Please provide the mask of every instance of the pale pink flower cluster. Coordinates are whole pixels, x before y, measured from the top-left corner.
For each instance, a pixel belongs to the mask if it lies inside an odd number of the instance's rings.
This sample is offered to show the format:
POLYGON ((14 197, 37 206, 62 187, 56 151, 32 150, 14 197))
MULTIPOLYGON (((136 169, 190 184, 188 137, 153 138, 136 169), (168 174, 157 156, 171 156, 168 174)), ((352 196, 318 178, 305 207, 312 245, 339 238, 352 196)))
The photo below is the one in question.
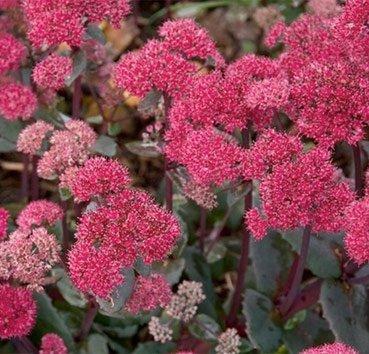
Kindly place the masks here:
POLYGON ((124 281, 121 271, 123 267, 131 267, 138 258, 149 264, 155 261, 163 260, 171 250, 180 233, 179 224, 172 214, 155 204, 151 197, 145 193, 137 190, 127 189, 129 178, 126 169, 119 166, 116 161, 99 158, 92 158, 76 173, 74 183, 79 185, 78 191, 88 191, 78 196, 84 200, 95 197, 98 204, 95 210, 86 212, 81 218, 77 228, 76 236, 77 240, 69 254, 69 267, 71 278, 76 287, 85 293, 92 293, 103 298, 107 298, 117 286, 124 281), (98 177, 95 179, 91 179, 90 171, 98 177))
POLYGON ((342 8, 338 5, 336 0, 309 0, 307 6, 310 11, 319 16, 326 17, 331 17, 335 16, 340 13, 342 8))
POLYGON ((137 314, 142 311, 151 311, 159 307, 164 307, 170 302, 172 294, 170 286, 164 276, 159 274, 153 274, 147 277, 143 276, 138 276, 136 279, 133 291, 125 307, 127 311, 133 314, 137 314))
POLYGON ((349 186, 339 174, 338 170, 331 164, 329 152, 316 148, 306 153, 301 152, 292 160, 287 160, 273 166, 273 170, 260 180, 261 209, 253 209, 247 213, 246 218, 249 229, 256 239, 262 239, 266 234, 267 228, 284 229, 292 229, 310 225, 314 232, 338 232, 344 229, 345 220, 344 215, 344 210, 354 199, 354 195, 349 186))
POLYGON ((72 47, 79 47, 82 42, 86 22, 100 22, 105 19, 109 20, 114 26, 119 27, 121 21, 130 11, 130 7, 127 0, 109 0, 105 1, 91 0, 86 1, 80 0, 26 0, 22 2, 22 7, 28 23, 28 35, 33 45, 38 48, 43 47, 49 47, 60 44, 64 42, 68 44, 72 47))
POLYGON ((35 323, 37 309, 36 304, 32 296, 32 292, 26 289, 17 287, 13 287, 8 284, 0 284, 0 338, 4 340, 27 335, 31 330, 35 323))
POLYGON ((55 130, 50 139, 50 148, 43 155, 38 164, 37 171, 39 176, 46 179, 52 179, 60 175, 69 167, 82 164, 87 160, 90 153, 90 150, 96 140, 96 134, 88 124, 80 120, 74 120, 70 119, 65 125, 65 130, 55 130))
POLYGON ((6 33, 0 33, 0 74, 4 74, 10 70, 14 70, 18 69, 22 61, 26 56, 27 52, 26 47, 17 39, 13 35, 6 33))
POLYGON ((53 53, 43 60, 36 65, 33 70, 32 77, 34 81, 40 88, 47 89, 51 89, 56 91, 62 88, 65 84, 65 80, 71 75, 72 71, 72 59, 68 57, 58 55, 53 53))
POLYGON ((6 236, 8 227, 9 213, 5 208, 0 207, 0 240, 6 236))
POLYGON ((0 113, 5 119, 10 120, 15 120, 19 118, 26 120, 30 118, 35 111, 37 107, 37 98, 30 88, 18 83, 12 82, 0 84, 0 113))
POLYGON ((10 234, 8 239, 0 243, 1 256, 0 263, 0 278, 5 279, 13 279, 30 289, 34 290, 41 291, 46 283, 46 279, 51 269, 59 260, 60 247, 54 235, 48 233, 45 228, 39 227, 32 230, 17 230, 10 234))
POLYGON ((63 219, 63 211, 59 205, 51 201, 45 200, 37 200, 29 203, 20 213, 17 218, 16 222, 21 230, 28 230, 34 227, 43 226, 49 226, 55 224, 59 220, 63 219))
POLYGON ((41 152, 42 144, 49 134, 54 131, 54 127, 50 124, 43 121, 38 121, 29 125, 19 134, 17 142, 17 151, 22 152, 29 155, 36 155, 41 152))
POLYGON ((342 343, 335 343, 333 344, 327 344, 317 347, 308 349, 301 352, 299 353, 302 354, 359 354, 358 351, 347 345, 342 343))
POLYGON ((41 347, 39 353, 40 354, 68 354, 68 352, 67 348, 64 343, 63 339, 61 338, 56 334, 52 333, 47 333, 49 334, 44 335, 41 340, 41 347))
POLYGON ((164 343, 169 341, 172 340, 173 332, 173 331, 168 324, 164 323, 163 322, 160 318, 153 316, 148 324, 148 328, 149 332, 153 337, 156 342, 159 342, 164 343))
POLYGON ((238 334, 236 329, 232 328, 228 328, 225 332, 221 333, 218 338, 218 343, 216 347, 215 348, 215 353, 218 354, 236 354, 240 353, 241 338, 238 334))
POLYGON ((207 186, 203 186, 196 183, 192 180, 187 181, 182 181, 182 190, 185 196, 190 199, 196 202, 200 206, 206 209, 210 210, 215 208, 218 204, 216 196, 212 190, 207 186))

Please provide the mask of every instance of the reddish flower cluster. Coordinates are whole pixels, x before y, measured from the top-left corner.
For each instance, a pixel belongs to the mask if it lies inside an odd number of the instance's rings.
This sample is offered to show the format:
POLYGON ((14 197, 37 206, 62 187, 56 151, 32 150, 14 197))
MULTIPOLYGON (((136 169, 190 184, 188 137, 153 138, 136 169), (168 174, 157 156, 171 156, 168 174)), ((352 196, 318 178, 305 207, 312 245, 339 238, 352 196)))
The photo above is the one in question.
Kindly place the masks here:
POLYGON ((88 124, 83 121, 77 120, 69 120, 65 125, 66 130, 59 130, 54 132, 50 139, 50 149, 44 153, 38 164, 37 171, 39 176, 46 179, 52 179, 61 174, 69 167, 83 164, 87 159, 90 153, 90 149, 96 141, 96 135, 92 128, 88 124))
POLYGON ((344 229, 344 209, 354 200, 354 196, 347 183, 340 178, 338 170, 330 163, 328 152, 319 149, 315 149, 307 153, 301 153, 292 161, 284 161, 277 165, 273 166, 273 170, 262 179, 260 184, 261 204, 261 210, 252 209, 247 215, 248 226, 255 238, 260 239, 265 236, 267 227, 285 230, 310 225, 315 232, 337 232, 344 229))
POLYGON ((40 62, 34 67, 32 75, 34 82, 40 87, 46 89, 48 88, 56 91, 62 88, 65 84, 65 80, 72 72, 72 62, 71 58, 59 56, 55 54, 50 54, 47 58, 40 62))
POLYGON ((112 160, 108 160, 102 157, 96 157, 88 159, 85 163, 75 174, 72 179, 71 185, 69 187, 74 196, 77 201, 87 201, 91 199, 95 196, 103 196, 113 192, 118 192, 124 188, 130 183, 130 179, 128 171, 126 168, 116 161, 112 160))
POLYGON ((55 129, 52 125, 47 123, 43 121, 37 121, 37 122, 29 125, 19 134, 17 142, 17 151, 22 152, 29 155, 36 155, 41 150, 43 142, 47 137, 48 133, 50 133, 55 129))
POLYGON ((26 54, 26 49, 24 45, 13 36, 10 34, 4 33, 0 33, 0 74, 3 74, 10 70, 15 70, 19 68, 21 61, 25 58, 26 54))
POLYGON ((0 208, 0 240, 5 237, 7 232, 8 226, 9 212, 5 209, 1 207, 0 208))
POLYGON ((136 279, 132 295, 126 304, 126 310, 132 314, 136 314, 142 311, 151 311, 159 307, 164 307, 170 302, 172 294, 170 286, 164 276, 158 274, 154 274, 148 277, 140 276, 136 279))
POLYGON ((17 281, 31 289, 39 291, 43 289, 48 274, 53 265, 59 261, 59 257, 60 247, 55 237, 47 232, 45 228, 41 227, 24 231, 18 230, 9 235, 9 239, 0 243, 1 256, 0 261, 0 278, 5 279, 12 279, 17 281))
POLYGON ((40 354, 68 354, 68 351, 65 345, 63 340, 57 335, 53 333, 49 333, 45 335, 44 335, 41 340, 41 347, 39 353, 40 354))
POLYGON ((301 352, 300 354, 359 354, 356 350, 349 346, 345 344, 339 343, 335 343, 333 344, 327 344, 317 347, 308 349, 301 352))
POLYGON ((0 113, 5 119, 10 120, 15 120, 19 118, 26 120, 30 118, 35 111, 37 107, 37 98, 30 88, 14 82, 15 83, 5 83, 0 85, 0 113))
POLYGON ((32 297, 32 292, 26 289, 13 287, 7 284, 1 284, 0 287, 0 339, 8 339, 27 335, 31 330, 35 322, 36 314, 36 304, 32 297))
MULTIPOLYGON (((96 158, 87 164, 87 168, 94 167, 97 163, 103 167, 100 171, 93 170, 100 175, 95 185, 96 191, 88 178, 78 179, 78 171, 75 181, 79 183, 81 191, 85 189, 89 193, 82 195, 84 201, 93 196, 98 196, 101 202, 105 197, 104 205, 98 206, 96 210, 87 212, 81 217, 76 234, 77 241, 69 254, 69 266, 71 278, 77 288, 84 292, 89 292, 106 299, 117 286, 123 282, 122 268, 132 266, 137 258, 142 258, 147 264, 164 259, 173 246, 180 232, 178 223, 172 215, 155 204, 148 195, 140 191, 125 189, 128 179, 126 169, 118 167, 116 162, 96 158), (116 178, 110 183, 111 171, 116 178)), ((86 166, 81 168, 82 172, 87 171, 86 166)))
POLYGON ((65 42, 73 47, 77 47, 81 45, 84 32, 84 27, 86 20, 90 22, 100 22, 107 18, 114 26, 119 27, 122 19, 131 11, 127 0, 112 0, 104 1, 90 0, 86 1, 78 0, 65 0, 61 1, 57 0, 24 0, 22 5, 28 24, 28 35, 32 43, 36 47, 41 47, 45 46, 50 47, 65 42))
POLYGON ((16 220, 17 224, 21 230, 28 230, 33 227, 53 225, 59 220, 61 220, 63 216, 63 212, 59 205, 53 202, 46 200, 37 200, 29 203, 21 212, 16 220))

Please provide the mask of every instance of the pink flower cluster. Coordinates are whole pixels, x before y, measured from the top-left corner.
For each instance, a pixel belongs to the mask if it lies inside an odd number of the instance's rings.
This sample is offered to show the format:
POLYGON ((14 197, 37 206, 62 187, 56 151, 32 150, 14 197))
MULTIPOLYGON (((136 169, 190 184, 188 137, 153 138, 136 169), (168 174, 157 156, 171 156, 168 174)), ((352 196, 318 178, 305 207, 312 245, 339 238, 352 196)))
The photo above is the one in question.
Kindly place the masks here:
POLYGON ((22 61, 26 55, 26 47, 18 40, 12 35, 7 33, 0 33, 0 74, 3 74, 10 70, 14 70, 18 69, 22 61))
MULTIPOLYGON (((331 163, 329 159, 329 152, 316 148, 306 153, 300 152, 294 159, 281 161, 277 164, 262 178, 260 183, 261 209, 253 209, 247 213, 246 218, 249 229, 256 239, 260 239, 264 237, 268 228, 272 228, 285 230, 310 225, 315 232, 337 232, 344 229, 344 210, 354 199, 354 195, 349 186, 340 176, 338 171, 331 163)), ((294 154, 296 151, 291 150, 294 154)))
POLYGON ((137 314, 142 311, 151 311, 159 307, 164 307, 169 304, 172 294, 170 286, 164 276, 158 274, 154 274, 147 277, 142 276, 138 276, 135 282, 133 292, 126 304, 126 310, 133 314, 137 314))
POLYGON ((32 75, 34 82, 40 87, 44 89, 51 89, 56 91, 62 88, 65 84, 65 79, 72 74, 72 58, 60 56, 53 53, 34 67, 32 75))
POLYGON ((17 224, 21 230, 28 230, 34 228, 32 227, 47 226, 52 225, 63 218, 63 211, 59 205, 51 201, 45 200, 38 200, 31 202, 21 211, 16 220, 17 224))
POLYGON ((41 347, 39 353, 40 354, 68 354, 68 351, 66 346, 65 345, 63 340, 57 335, 53 333, 49 333, 45 335, 44 335, 41 340, 41 347))
POLYGON ((77 240, 69 254, 69 268, 72 281, 79 290, 88 293, 92 293, 103 298, 107 298, 117 286, 124 281, 121 271, 124 267, 131 267, 139 257, 149 264, 155 261, 163 260, 171 250, 180 233, 179 225, 174 216, 154 203, 151 197, 145 193, 136 190, 126 189, 128 178, 126 169, 117 167, 117 162, 98 158, 92 158, 77 172, 75 182, 80 184, 80 191, 87 190, 82 196, 83 201, 96 196, 99 204, 96 210, 86 212, 80 219, 77 229, 76 236, 77 240), (103 166, 98 171, 93 169, 98 175, 94 185, 87 177, 87 171, 96 166, 103 166))
POLYGON ((30 88, 18 83, 12 82, 0 84, 0 113, 5 119, 10 120, 15 120, 19 118, 26 120, 30 118, 35 111, 37 107, 37 98, 30 88))
POLYGON ((317 347, 308 349, 301 352, 300 354, 359 354, 356 350, 349 346, 345 344, 341 343, 335 343, 333 344, 327 344, 317 347))
POLYGON ((69 120, 65 125, 66 130, 58 130, 53 133, 50 139, 50 149, 44 153, 38 164, 37 171, 39 176, 46 179, 52 179, 60 175, 68 168, 74 166, 83 164, 87 159, 90 153, 90 149, 96 141, 96 134, 88 124, 80 120, 69 120))
POLYGON ((9 212, 5 209, 1 207, 0 208, 0 240, 5 237, 7 232, 8 226, 9 212))
POLYGON ((0 260, 0 278, 5 279, 13 279, 33 290, 41 291, 46 283, 46 278, 53 265, 59 261, 59 257, 60 247, 54 235, 48 233, 45 228, 41 227, 31 230, 27 230, 23 231, 19 229, 10 234, 8 239, 0 243, 0 249, 1 253, 0 260))
POLYGON ((36 314, 36 304, 32 297, 32 292, 26 289, 13 287, 8 284, 1 284, 0 287, 0 338, 3 340, 27 335, 31 330, 35 322, 36 314))
POLYGON ((22 5, 28 24, 28 35, 33 45, 38 48, 46 46, 51 47, 65 42, 72 47, 79 47, 82 42, 86 22, 100 22, 107 18, 114 26, 119 27, 121 21, 130 11, 130 7, 127 0, 112 0, 104 1, 90 0, 86 1, 80 0, 24 0, 22 5))

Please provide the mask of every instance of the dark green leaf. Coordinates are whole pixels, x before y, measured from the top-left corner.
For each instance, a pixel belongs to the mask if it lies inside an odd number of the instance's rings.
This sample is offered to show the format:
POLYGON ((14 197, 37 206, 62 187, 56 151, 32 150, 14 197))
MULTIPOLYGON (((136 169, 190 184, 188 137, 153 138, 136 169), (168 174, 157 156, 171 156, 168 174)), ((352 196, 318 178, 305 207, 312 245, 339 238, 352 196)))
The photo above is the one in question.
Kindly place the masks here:
POLYGON ((281 343, 282 333, 282 329, 275 324, 272 320, 273 303, 269 298, 260 293, 259 293, 252 289, 247 289, 245 295, 243 303, 243 312, 246 318, 246 322, 247 324, 246 329, 249 339, 254 346, 264 353, 269 353, 277 350, 281 343))
POLYGON ((210 317, 203 314, 198 314, 194 319, 188 327, 191 334, 196 338, 207 341, 216 341, 217 337, 220 333, 221 329, 218 323, 216 322, 210 317))
POLYGON ((206 258, 207 262, 211 264, 220 260, 224 257, 227 251, 227 249, 223 242, 220 240, 219 240, 210 251, 211 252, 207 253, 206 258))
POLYGON ((86 349, 87 354, 109 354, 108 344, 108 340, 106 337, 99 334, 92 334, 88 336, 87 341, 87 351, 86 349))
POLYGON ((122 132, 122 124, 119 122, 109 122, 108 125, 108 133, 109 135, 114 137, 118 135, 122 132))
POLYGON ((144 343, 140 343, 137 348, 137 349, 132 352, 132 354, 166 354, 170 353, 175 350, 177 344, 173 343, 167 343, 163 344, 155 342, 146 342, 144 343))
POLYGON ((98 25, 89 23, 91 24, 88 24, 86 32, 88 36, 89 36, 97 41, 101 44, 105 45, 106 44, 106 40, 104 32, 102 31, 98 25))
POLYGON ((114 139, 111 138, 105 135, 101 135, 97 140, 94 145, 93 150, 97 153, 101 154, 105 156, 112 157, 116 155, 117 151, 117 145, 114 139))
POLYGON ((156 272, 164 274, 169 284, 173 285, 179 282, 180 279, 182 274, 185 267, 185 261, 183 258, 181 258, 173 260, 167 262, 158 264, 153 267, 156 272))
POLYGON ((10 121, 0 117, 0 136, 2 137, 6 140, 10 142, 16 143, 18 139, 19 133, 23 130, 23 126, 22 122, 18 120, 14 121, 10 121))
POLYGON ((4 138, 0 137, 0 152, 6 153, 7 152, 15 151, 16 149, 16 144, 4 138))
POLYGON ((82 50, 79 50, 74 57, 73 62, 73 69, 72 73, 65 81, 66 85, 69 86, 77 79, 77 77, 81 75, 86 68, 87 66, 87 58, 85 54, 82 50))
POLYGON ((148 92, 148 93, 140 102, 138 106, 138 110, 142 115, 146 116, 155 115, 158 109, 159 102, 162 97, 162 92, 161 92, 155 88, 148 92))

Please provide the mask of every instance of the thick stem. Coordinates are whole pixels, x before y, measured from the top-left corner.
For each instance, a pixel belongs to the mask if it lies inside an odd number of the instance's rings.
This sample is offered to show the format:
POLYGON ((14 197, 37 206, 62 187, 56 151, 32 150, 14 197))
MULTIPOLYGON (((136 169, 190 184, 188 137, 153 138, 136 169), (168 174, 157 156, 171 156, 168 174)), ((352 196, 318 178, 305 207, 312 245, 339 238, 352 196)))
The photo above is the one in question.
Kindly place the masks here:
POLYGON ((365 284, 369 282, 369 274, 364 276, 358 277, 350 278, 346 281, 350 284, 365 284))
MULTIPOLYGON (((229 313, 226 320, 227 326, 235 326, 237 321, 237 316, 241 303, 242 297, 242 293, 245 283, 245 279, 248 267, 249 253, 250 234, 248 229, 244 223, 243 226, 243 234, 241 248, 241 254, 239 263, 237 271, 237 279, 229 313)), ((252 208, 252 181, 248 181, 245 183, 251 187, 244 199, 244 209, 245 213, 252 208)), ((243 130, 242 133, 243 145, 245 148, 249 148, 251 143, 250 130, 250 125, 248 128, 243 130)))
POLYGON ((21 187, 22 197, 28 200, 29 196, 29 159, 27 155, 23 154, 22 156, 22 160, 23 166, 21 177, 21 187))
POLYGON ((40 185, 39 178, 37 174, 37 164, 39 159, 38 156, 33 156, 32 161, 32 165, 31 184, 31 198, 32 200, 36 200, 39 199, 39 193, 40 185))
POLYGON ((289 290, 286 296, 282 300, 281 304, 278 308, 283 317, 291 307, 295 300, 299 292, 299 290, 302 279, 308 253, 310 241, 311 233, 311 226, 307 225, 304 230, 303 235, 302 242, 299 259, 296 265, 296 269, 291 269, 291 271, 295 273, 289 290))
POLYGON ((205 208, 201 207, 200 208, 200 220, 199 239, 199 243, 201 252, 204 253, 205 248, 206 230, 206 225, 207 211, 205 208))
POLYGON ((93 324, 94 319, 97 313, 99 306, 97 302, 94 298, 89 299, 87 314, 86 312, 79 334, 75 338, 77 342, 80 342, 84 340, 88 335, 90 331, 93 324))
POLYGON ((355 174, 355 189, 356 193, 359 198, 363 197, 365 189, 364 190, 365 183, 364 178, 365 180, 363 169, 361 155, 361 149, 359 143, 356 143, 358 144, 352 146, 354 160, 355 174))
MULTIPOLYGON (((173 209, 173 182, 170 175, 170 169, 169 162, 166 156, 164 156, 164 160, 165 180, 165 202, 167 210, 172 211, 173 209)), ((165 129, 168 130, 169 128, 169 122, 168 115, 171 104, 171 98, 166 94, 164 94, 164 115, 165 129)))
POLYGON ((79 76, 75 79, 73 87, 72 110, 72 117, 75 119, 80 119, 81 111, 82 90, 82 78, 83 77, 79 76))
POLYGON ((38 352, 37 348, 36 348, 30 340, 26 337, 19 337, 11 340, 11 342, 19 354, 37 354, 38 352))
POLYGON ((67 215, 68 205, 66 201, 62 201, 61 203, 61 207, 62 207, 64 213, 62 221, 62 246, 64 259, 66 262, 66 255, 69 248, 69 232, 67 222, 67 215))

